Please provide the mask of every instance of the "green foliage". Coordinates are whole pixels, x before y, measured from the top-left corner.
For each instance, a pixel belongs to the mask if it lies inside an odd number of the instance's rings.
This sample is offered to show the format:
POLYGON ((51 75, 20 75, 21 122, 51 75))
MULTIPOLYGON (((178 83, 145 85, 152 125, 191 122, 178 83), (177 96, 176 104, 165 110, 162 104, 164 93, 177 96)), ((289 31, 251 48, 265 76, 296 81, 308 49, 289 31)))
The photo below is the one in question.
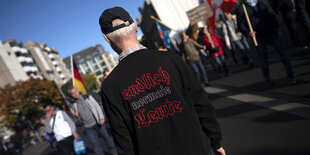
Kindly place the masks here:
POLYGON ((65 96, 71 97, 71 96, 68 92, 68 88, 73 85, 72 83, 72 79, 69 80, 63 85, 61 87, 62 92, 66 95, 65 96))
POLYGON ((3 123, 10 127, 14 126, 17 123, 26 119, 32 120, 36 120, 39 115, 42 114, 42 107, 46 104, 53 104, 56 106, 60 106, 62 103, 62 98, 60 93, 53 81, 49 81, 45 79, 41 80, 42 79, 34 79, 30 79, 22 82, 17 82, 14 86, 8 85, 5 87, 0 89, 0 117, 4 117, 2 121, 1 119, 1 123, 3 123))
POLYGON ((81 76, 83 77, 82 78, 86 88, 91 89, 89 90, 95 91, 95 90, 98 85, 97 80, 96 82, 96 78, 94 74, 85 74, 81 76))

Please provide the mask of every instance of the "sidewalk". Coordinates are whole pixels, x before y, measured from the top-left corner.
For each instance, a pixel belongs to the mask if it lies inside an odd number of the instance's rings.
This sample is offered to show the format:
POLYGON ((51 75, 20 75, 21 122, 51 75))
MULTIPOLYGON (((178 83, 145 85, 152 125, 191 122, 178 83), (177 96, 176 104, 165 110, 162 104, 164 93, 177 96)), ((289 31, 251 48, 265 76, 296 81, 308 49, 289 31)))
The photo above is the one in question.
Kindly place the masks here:
POLYGON ((24 149, 23 154, 26 155, 38 155, 42 153, 40 152, 42 152, 50 147, 50 146, 49 142, 45 141, 41 142, 43 143, 38 142, 34 145, 30 145, 25 148, 24 149))

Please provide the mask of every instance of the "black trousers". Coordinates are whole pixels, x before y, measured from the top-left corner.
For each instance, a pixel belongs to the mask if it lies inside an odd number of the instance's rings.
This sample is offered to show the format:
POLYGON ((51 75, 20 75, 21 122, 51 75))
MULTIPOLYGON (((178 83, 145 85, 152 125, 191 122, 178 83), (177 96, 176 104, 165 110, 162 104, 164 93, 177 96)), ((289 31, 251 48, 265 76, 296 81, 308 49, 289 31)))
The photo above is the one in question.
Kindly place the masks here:
POLYGON ((70 136, 58 142, 57 149, 58 147, 59 152, 63 155, 69 155, 73 154, 74 150, 73 149, 73 136, 70 136))

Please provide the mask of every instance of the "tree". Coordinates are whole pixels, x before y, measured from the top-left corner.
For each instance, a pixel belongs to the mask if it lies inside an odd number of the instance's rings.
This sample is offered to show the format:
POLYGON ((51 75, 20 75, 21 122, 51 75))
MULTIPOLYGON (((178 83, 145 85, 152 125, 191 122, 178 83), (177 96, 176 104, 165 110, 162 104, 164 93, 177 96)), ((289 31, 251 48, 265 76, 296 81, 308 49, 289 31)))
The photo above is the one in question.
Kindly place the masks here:
POLYGON ((98 84, 96 79, 95 74, 85 74, 81 76, 83 77, 82 78, 86 88, 87 88, 94 91, 95 90, 97 89, 98 84))
POLYGON ((38 118, 43 112, 42 107, 46 104, 53 104, 59 107, 62 103, 62 99, 61 95, 54 82, 52 81, 30 78, 32 79, 26 80, 28 81, 18 82, 14 86, 8 85, 0 89, 0 117, 4 117, 2 118, 1 123, 9 127, 13 127, 21 121, 29 121, 33 122, 38 119, 38 118))

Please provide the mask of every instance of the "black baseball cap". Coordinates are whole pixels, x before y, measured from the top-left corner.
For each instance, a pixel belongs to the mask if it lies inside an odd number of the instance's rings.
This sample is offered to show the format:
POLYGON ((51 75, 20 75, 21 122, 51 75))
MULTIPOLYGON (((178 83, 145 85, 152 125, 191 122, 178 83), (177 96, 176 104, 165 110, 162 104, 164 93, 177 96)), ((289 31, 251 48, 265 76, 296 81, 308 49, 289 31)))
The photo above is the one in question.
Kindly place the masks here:
POLYGON ((120 7, 114 7, 112 8, 106 9, 101 15, 99 19, 99 25, 100 23, 102 33, 107 34, 123 27, 128 26, 133 23, 133 21, 128 12, 122 8, 120 7), (125 23, 118 25, 114 27, 112 27, 112 21, 115 19, 120 19, 124 21, 125 23))

